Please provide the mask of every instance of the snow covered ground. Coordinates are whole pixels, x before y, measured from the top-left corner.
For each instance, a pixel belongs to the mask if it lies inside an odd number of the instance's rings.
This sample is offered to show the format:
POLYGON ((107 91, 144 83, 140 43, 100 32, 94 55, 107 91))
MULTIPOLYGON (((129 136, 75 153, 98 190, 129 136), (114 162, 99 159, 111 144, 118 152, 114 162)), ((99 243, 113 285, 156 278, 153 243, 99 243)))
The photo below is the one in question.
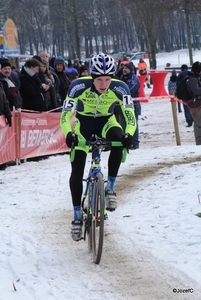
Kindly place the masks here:
MULTIPOLYGON (((192 127, 187 128, 183 112, 178 114, 178 118, 181 141, 181 146, 176 146, 170 99, 152 99, 147 103, 142 103, 142 114, 139 120, 140 134, 140 149, 130 152, 125 163, 121 165, 116 187, 118 198, 118 208, 114 213, 108 213, 109 217, 105 224, 104 248, 100 265, 93 264, 85 241, 76 242, 70 239, 70 225, 73 215, 68 181, 70 170, 69 155, 52 156, 42 161, 24 163, 18 166, 10 166, 0 173, 0 300, 37 300, 92 299, 127 300, 170 299, 201 299, 201 218, 197 216, 201 211, 201 148, 195 145, 192 127)), ((102 157, 103 173, 107 175, 107 162, 108 152, 103 152, 102 157)), ((176 59, 172 53, 172 61, 176 59)), ((89 168, 87 164, 86 175, 89 168)))

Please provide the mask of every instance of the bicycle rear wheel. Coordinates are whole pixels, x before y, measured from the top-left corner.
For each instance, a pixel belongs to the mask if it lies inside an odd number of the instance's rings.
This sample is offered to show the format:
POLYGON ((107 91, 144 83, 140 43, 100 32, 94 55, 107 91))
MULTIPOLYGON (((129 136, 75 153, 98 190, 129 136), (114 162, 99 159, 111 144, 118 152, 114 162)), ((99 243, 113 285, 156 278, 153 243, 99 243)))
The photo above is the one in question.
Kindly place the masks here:
POLYGON ((92 219, 91 223, 92 237, 92 250, 93 262, 97 264, 99 264, 101 258, 102 252, 103 243, 104 231, 104 185, 103 178, 101 174, 102 173, 97 173, 95 178, 94 181, 93 198, 92 203, 92 219))

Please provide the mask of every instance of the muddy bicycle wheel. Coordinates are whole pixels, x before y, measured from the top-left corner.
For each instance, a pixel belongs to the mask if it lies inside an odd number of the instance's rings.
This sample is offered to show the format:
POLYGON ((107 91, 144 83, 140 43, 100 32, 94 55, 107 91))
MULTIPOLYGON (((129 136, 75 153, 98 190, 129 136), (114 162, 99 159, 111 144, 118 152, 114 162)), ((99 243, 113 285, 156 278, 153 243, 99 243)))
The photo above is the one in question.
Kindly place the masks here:
POLYGON ((92 188, 92 183, 90 183, 88 195, 87 200, 88 198, 87 209, 87 223, 88 221, 87 227, 88 225, 87 232, 88 248, 89 252, 93 251, 92 250, 92 235, 91 220, 92 218, 90 206, 90 196, 91 190, 93 187, 92 188))
POLYGON ((91 223, 92 237, 92 250, 93 262, 97 264, 99 264, 99 263, 101 259, 103 244, 104 232, 104 184, 102 176, 100 173, 97 173, 94 182, 93 194, 92 207, 92 219, 91 223))

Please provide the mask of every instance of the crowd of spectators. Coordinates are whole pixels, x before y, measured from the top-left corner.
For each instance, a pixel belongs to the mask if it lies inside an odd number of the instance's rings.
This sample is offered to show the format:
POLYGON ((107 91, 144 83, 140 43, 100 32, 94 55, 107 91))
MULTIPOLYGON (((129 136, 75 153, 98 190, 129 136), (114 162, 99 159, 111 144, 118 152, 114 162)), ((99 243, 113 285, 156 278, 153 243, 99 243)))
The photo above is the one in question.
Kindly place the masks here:
POLYGON ((70 58, 67 64, 62 56, 50 57, 46 51, 42 50, 38 54, 27 60, 20 70, 18 70, 5 58, 0 58, 0 115, 5 115, 7 121, 10 127, 12 123, 11 118, 12 117, 11 112, 16 109, 22 109, 39 112, 50 111, 60 112, 71 82, 81 76, 89 75, 89 65, 83 64, 76 58, 73 63, 70 58))

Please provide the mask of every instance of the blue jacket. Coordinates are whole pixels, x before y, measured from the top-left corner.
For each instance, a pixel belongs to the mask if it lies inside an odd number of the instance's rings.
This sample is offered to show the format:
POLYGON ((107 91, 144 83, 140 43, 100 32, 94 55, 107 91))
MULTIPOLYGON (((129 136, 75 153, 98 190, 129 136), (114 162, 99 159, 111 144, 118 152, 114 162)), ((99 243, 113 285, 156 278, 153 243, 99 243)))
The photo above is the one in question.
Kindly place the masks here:
POLYGON ((128 85, 132 98, 136 98, 139 97, 139 92, 140 82, 138 78, 134 73, 135 72, 130 72, 129 74, 125 75, 121 75, 120 79, 126 83, 128 85))
MULTIPOLYGON (((129 74, 125 75, 121 75, 120 79, 126 83, 128 85, 132 98, 136 98, 139 97, 139 92, 140 82, 137 76, 137 75, 134 74, 134 72, 130 72, 129 74)), ((140 101, 136 100, 138 101, 134 101, 135 113, 139 115, 141 114, 141 106, 140 101)))

